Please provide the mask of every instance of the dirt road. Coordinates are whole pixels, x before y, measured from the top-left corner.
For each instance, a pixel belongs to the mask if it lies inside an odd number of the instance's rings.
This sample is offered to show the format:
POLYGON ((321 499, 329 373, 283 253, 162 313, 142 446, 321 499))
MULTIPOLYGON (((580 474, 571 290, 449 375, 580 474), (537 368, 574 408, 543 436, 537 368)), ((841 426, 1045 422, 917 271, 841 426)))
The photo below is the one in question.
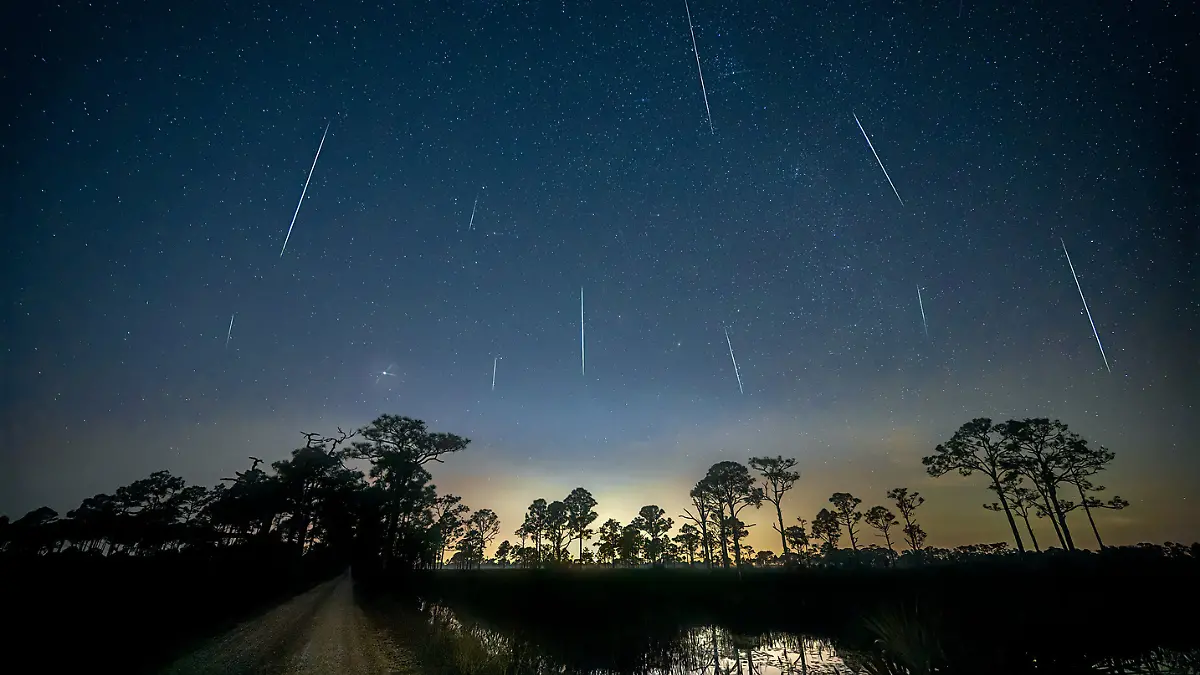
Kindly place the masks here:
POLYGON ((248 673, 314 675, 322 674, 371 675, 410 675, 415 673, 411 658, 389 640, 381 627, 374 626, 355 601, 352 581, 348 573, 293 598, 258 617, 242 624, 168 666, 161 673, 175 675, 210 673, 235 674, 248 673))

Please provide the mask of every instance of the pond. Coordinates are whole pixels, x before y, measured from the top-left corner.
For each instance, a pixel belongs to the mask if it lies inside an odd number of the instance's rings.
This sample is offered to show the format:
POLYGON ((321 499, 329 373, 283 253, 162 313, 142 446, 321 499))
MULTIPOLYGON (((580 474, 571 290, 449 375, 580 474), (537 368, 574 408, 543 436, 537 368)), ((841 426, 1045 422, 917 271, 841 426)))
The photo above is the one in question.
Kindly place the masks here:
POLYGON ((392 614, 393 628, 412 642, 415 628, 424 634, 418 658, 429 671, 440 671, 449 675, 577 675, 890 675, 936 673, 1096 673, 1142 674, 1200 673, 1200 650, 1180 651, 1153 649, 1129 656, 1079 655, 1039 664, 1036 660, 998 664, 993 660, 951 664, 940 658, 935 638, 927 636, 922 644, 885 637, 868 642, 777 632, 748 635, 716 625, 676 626, 626 626, 621 630, 598 631, 582 622, 561 616, 557 632, 507 621, 503 627, 476 620, 443 604, 422 603, 404 610, 404 621, 392 614), (570 630, 573 623, 582 630, 570 630))

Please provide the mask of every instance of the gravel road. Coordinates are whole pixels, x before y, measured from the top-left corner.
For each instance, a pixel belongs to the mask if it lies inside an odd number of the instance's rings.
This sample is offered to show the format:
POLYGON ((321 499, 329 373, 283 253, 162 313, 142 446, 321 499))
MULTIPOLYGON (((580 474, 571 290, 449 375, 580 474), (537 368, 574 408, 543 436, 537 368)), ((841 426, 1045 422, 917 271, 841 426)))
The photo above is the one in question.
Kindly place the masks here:
POLYGON ((295 597, 254 619, 249 620, 173 663, 161 672, 172 675, 208 673, 237 674, 246 673, 315 675, 319 674, 376 675, 413 675, 416 671, 409 656, 391 642, 382 627, 374 626, 355 601, 351 576, 347 573, 295 597))

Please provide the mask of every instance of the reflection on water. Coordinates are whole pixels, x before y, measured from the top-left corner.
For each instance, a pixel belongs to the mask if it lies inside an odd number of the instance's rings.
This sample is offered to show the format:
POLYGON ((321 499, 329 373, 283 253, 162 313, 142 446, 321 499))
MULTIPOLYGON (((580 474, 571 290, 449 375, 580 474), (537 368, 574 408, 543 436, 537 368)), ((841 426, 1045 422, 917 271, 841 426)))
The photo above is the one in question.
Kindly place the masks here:
MULTIPOLYGON (((853 649, 826 639, 783 633, 769 633, 755 636, 741 635, 717 626, 681 628, 636 644, 620 639, 595 639, 583 645, 559 640, 547 645, 515 631, 500 632, 459 615, 442 605, 422 605, 421 612, 438 642, 442 663, 458 673, 474 675, 517 675, 522 674, 589 675, 922 675, 926 673, 990 672, 984 663, 967 669, 912 666, 880 650, 853 649)), ((1099 658, 1085 666, 1082 672, 1120 673, 1124 675, 1200 673, 1200 651, 1179 652, 1157 649, 1130 659, 1099 658)), ((1068 672, 1058 668, 1039 668, 1033 663, 1030 669, 1021 672, 1068 672)))

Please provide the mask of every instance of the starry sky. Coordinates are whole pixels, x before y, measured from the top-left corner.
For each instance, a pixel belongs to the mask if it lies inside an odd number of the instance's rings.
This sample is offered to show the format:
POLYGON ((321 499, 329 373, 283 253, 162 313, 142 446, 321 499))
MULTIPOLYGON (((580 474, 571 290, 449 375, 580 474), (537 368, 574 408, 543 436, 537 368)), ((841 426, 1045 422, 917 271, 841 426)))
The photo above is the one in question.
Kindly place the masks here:
MULTIPOLYGON (((764 454, 797 456, 804 477, 784 507, 810 519, 833 491, 854 491, 869 507, 897 484, 921 490, 932 545, 1003 540, 1003 518, 978 508, 992 497, 974 480, 925 477, 919 459, 971 417, 1055 416, 1118 456, 1103 482, 1134 505, 1101 521, 1112 543, 1200 539, 1200 448, 1194 432, 1200 388, 1197 68, 1194 3, 1050 2, 1040 7, 991 2, 690 0, 696 52, 683 0, 442 0, 416 3, 43 3, 1 10, 0 142, 3 303, 0 318, 0 511, 15 516, 44 503, 65 512, 83 498, 164 468, 206 485, 245 467, 247 455, 285 458, 304 432, 359 427, 384 411, 412 416, 474 440, 468 452, 435 469, 436 482, 474 507, 497 509, 509 534, 532 498, 560 499, 579 484, 596 494, 601 515, 628 521, 645 502, 677 512, 709 463, 764 454), (1112 371, 1107 370, 1062 250, 1066 242, 1112 371), (284 254, 279 254, 325 126, 329 128, 284 254), (586 372, 581 372, 579 297, 585 291, 586 372), (896 196, 854 119, 856 114, 896 187, 896 196)), ((765 524, 750 539, 761 548, 775 540, 765 524)))

